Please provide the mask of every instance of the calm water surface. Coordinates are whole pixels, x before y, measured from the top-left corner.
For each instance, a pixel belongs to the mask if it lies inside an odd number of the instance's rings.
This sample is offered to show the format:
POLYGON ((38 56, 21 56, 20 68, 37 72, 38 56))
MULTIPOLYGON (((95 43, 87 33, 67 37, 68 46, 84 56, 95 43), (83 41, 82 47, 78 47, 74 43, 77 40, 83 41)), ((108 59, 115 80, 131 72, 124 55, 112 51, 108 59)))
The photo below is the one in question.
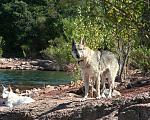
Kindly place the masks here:
POLYGON ((48 84, 51 85, 57 85, 71 83, 69 82, 73 80, 74 79, 70 75, 64 72, 48 71, 39 71, 25 70, 21 71, 23 70, 0 70, 0 82, 5 85, 11 84, 13 86, 17 86, 22 87, 20 86, 28 87, 35 86, 33 87, 37 86, 41 86, 41 87, 48 84))

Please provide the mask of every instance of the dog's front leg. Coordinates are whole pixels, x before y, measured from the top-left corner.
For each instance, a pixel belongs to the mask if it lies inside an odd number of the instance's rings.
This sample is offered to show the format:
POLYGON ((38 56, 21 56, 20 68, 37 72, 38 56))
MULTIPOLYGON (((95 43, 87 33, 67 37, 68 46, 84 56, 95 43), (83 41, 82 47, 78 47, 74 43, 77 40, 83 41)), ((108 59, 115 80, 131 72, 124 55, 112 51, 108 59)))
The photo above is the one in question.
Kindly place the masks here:
POLYGON ((89 79, 88 74, 87 76, 84 72, 83 75, 83 77, 85 89, 85 94, 83 100, 83 101, 87 99, 88 95, 89 87, 89 79))
POLYGON ((100 91, 100 79, 101 81, 100 77, 100 73, 98 73, 97 76, 96 87, 97 93, 97 97, 95 98, 100 99, 101 98, 100 91))
POLYGON ((13 106, 12 102, 8 101, 6 103, 7 108, 8 107, 13 108, 13 106))
POLYGON ((105 85, 106 78, 104 74, 101 74, 101 85, 102 87, 101 92, 101 96, 102 98, 106 98, 105 93, 104 92, 106 88, 105 85))

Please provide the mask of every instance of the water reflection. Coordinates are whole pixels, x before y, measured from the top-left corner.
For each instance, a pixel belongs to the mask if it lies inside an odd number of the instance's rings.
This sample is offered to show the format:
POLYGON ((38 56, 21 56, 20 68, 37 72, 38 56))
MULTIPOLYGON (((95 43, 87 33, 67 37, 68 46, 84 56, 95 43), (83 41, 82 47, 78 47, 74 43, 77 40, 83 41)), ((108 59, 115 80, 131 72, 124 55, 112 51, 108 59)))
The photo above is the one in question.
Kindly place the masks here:
POLYGON ((64 72, 48 71, 40 71, 24 70, 0 70, 0 80, 2 84, 6 85, 10 84, 16 86, 16 85, 23 86, 43 86, 48 84, 51 85, 57 85, 70 83, 71 80, 73 80, 71 76, 64 72))

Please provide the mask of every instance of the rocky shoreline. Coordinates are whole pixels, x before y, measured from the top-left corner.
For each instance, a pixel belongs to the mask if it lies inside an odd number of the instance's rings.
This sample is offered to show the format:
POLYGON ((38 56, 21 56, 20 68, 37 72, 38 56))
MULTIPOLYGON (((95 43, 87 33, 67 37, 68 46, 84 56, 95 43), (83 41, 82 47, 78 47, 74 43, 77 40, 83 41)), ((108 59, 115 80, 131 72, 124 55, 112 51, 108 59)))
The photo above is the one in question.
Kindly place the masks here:
POLYGON ((79 86, 69 84, 69 85, 58 86, 56 87, 51 86, 44 88, 40 90, 38 95, 33 98, 37 101, 35 102, 30 104, 22 105, 17 106, 12 109, 8 108, 5 108, 1 109, 0 114, 0 120, 11 120, 9 119, 16 120, 146 120, 150 119, 150 85, 138 88, 126 89, 120 90, 120 91, 122 95, 117 97, 118 96, 111 98, 113 99, 103 98, 99 100, 98 100, 94 98, 93 99, 89 99, 85 101, 81 101, 83 93, 79 92, 79 86))
MULTIPOLYGON (((122 96, 118 96, 111 98, 113 99, 103 98, 98 100, 94 98, 83 101, 80 100, 83 98, 83 82, 81 81, 73 83, 67 85, 51 86, 47 86, 47 87, 27 92, 29 93, 32 92, 31 96, 37 101, 29 104, 19 105, 13 108, 8 108, 3 105, 3 100, 2 103, 0 97, 0 120, 150 120, 150 86, 149 77, 147 77, 142 82, 143 77, 140 77, 141 79, 138 81, 130 83, 126 88, 121 86, 117 87, 122 96)), ((0 69, 27 70, 64 70, 65 67, 59 65, 54 62, 47 60, 29 60, 14 58, 16 59, 10 59, 0 58, 0 69)))
POLYGON ((60 64, 62 65, 60 65, 56 62, 48 60, 36 59, 35 60, 29 59, 13 58, 0 58, 0 69, 5 69, 20 70, 40 70, 55 71, 60 71, 65 70, 65 65, 60 64))

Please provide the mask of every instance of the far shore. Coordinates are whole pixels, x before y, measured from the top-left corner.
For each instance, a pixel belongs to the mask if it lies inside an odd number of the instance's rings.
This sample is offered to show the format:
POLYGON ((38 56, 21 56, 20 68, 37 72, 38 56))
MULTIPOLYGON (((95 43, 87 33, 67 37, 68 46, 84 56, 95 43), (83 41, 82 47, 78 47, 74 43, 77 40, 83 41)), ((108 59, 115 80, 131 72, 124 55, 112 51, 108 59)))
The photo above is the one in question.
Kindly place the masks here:
POLYGON ((0 69, 4 69, 19 70, 39 70, 54 71, 64 71, 66 70, 65 66, 67 66, 62 64, 61 65, 56 62, 49 60, 37 59, 31 60, 33 59, 29 59, 13 58, 0 58, 0 69))

